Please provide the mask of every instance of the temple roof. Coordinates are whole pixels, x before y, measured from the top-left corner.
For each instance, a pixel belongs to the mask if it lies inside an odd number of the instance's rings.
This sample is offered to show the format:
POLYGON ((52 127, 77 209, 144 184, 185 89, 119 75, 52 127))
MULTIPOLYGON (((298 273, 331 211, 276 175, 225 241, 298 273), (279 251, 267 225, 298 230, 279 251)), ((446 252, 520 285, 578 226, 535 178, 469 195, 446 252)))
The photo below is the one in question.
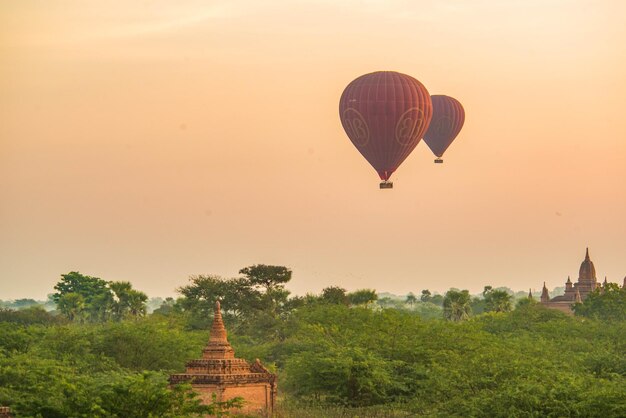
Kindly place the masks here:
POLYGON ((570 297, 572 296, 564 295, 558 295, 560 296, 556 296, 549 300, 549 302, 570 302, 574 300, 575 298, 570 297))
POLYGON ((589 256, 589 251, 587 247, 585 259, 581 264, 579 271, 579 277, 578 282, 596 282, 596 273, 594 265, 589 256))

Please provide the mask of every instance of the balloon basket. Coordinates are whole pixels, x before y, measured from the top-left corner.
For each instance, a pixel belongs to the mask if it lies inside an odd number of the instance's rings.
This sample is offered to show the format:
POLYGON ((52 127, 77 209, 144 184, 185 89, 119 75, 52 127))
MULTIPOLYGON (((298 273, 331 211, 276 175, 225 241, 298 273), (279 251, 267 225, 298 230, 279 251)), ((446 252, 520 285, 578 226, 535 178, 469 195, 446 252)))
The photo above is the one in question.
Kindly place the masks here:
POLYGON ((392 189, 393 187, 393 182, 386 181, 384 181, 379 184, 380 189, 392 189))
POLYGON ((440 158, 438 158, 434 160, 434 163, 438 164, 442 164, 443 162, 444 161, 440 158))

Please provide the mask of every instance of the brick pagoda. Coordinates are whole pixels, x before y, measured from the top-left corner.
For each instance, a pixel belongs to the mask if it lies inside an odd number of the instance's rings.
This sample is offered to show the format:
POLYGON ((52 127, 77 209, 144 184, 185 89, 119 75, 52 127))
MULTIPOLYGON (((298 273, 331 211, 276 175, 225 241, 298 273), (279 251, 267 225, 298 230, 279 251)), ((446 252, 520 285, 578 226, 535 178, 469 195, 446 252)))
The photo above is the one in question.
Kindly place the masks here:
POLYGON ((243 359, 235 358, 234 350, 227 339, 227 333, 222 318, 219 300, 215 306, 215 313, 208 343, 204 349, 202 358, 189 361, 186 365, 186 373, 170 375, 170 384, 174 385, 185 382, 191 383, 193 390, 199 393, 203 403, 210 404, 215 393, 218 401, 223 401, 241 396, 244 400, 244 405, 239 413, 270 415, 273 411, 276 394, 276 375, 271 373, 262 365, 258 359, 252 364, 243 359))

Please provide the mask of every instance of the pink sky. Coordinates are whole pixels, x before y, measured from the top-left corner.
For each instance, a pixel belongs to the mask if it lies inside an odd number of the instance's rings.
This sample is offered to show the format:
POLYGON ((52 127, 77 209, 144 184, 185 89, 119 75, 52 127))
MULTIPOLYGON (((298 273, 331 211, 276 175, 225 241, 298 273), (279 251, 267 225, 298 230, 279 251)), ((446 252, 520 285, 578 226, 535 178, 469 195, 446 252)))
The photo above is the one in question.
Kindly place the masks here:
POLYGON ((109 280, 128 280, 151 296, 170 295, 193 274, 236 275, 239 268, 256 263, 287 265, 295 272, 289 288, 299 295, 331 285, 404 293, 427 288, 441 292, 451 287, 480 291, 485 284, 522 289, 561 286, 569 274, 575 279, 587 245, 599 277, 621 282, 626 274, 626 111, 626 3, 619 1, 518 0, 502 1, 211 1, 21 1, 0 3, 0 299, 46 296, 62 273, 75 270, 109 280), (338 103, 343 88, 358 75, 379 70, 396 70, 419 79, 432 94, 446 94, 461 100, 467 113, 464 129, 445 155, 443 165, 437 165, 423 142, 393 175, 395 189, 379 191, 377 175, 348 140, 339 122, 338 103))

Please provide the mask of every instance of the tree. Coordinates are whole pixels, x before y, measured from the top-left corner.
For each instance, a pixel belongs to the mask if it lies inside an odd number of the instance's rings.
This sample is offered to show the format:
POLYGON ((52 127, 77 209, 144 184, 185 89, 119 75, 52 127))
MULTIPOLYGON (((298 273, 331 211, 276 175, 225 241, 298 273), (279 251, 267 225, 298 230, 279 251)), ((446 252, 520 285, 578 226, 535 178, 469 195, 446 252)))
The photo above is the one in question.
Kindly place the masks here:
POLYGON ((439 306, 443 306, 443 304, 444 296, 443 296, 439 294, 435 294, 430 298, 430 302, 434 304, 439 306))
POLYGON ((114 316, 117 320, 121 320, 129 316, 137 318, 137 317, 145 315, 147 309, 146 305, 147 295, 144 293, 133 289, 130 282, 110 282, 109 286, 114 295, 114 300, 112 304, 112 309, 114 316))
POLYGON ((608 283, 603 289, 597 289, 588 295, 584 302, 575 304, 573 308, 576 316, 580 316, 610 321, 626 321, 626 288, 620 288, 616 283, 608 283))
MULTIPOLYGON (((150 319, 134 321, 110 322, 100 325, 98 338, 91 343, 93 352, 108 359, 112 359, 120 366, 134 371, 151 370, 163 370, 171 372, 183 368, 185 361, 197 355, 206 342, 207 332, 191 334, 193 333, 183 332, 180 328, 173 326, 173 322, 160 318, 150 319)), ((68 351, 61 346, 59 350, 68 351)))
POLYGON ((76 293, 70 292, 62 295, 57 301, 57 307, 60 312, 64 315, 71 321, 73 321, 79 318, 82 319, 85 308, 85 301, 82 295, 76 293))
POLYGON ((16 416, 41 417, 82 417, 99 418, 114 417, 137 418, 151 417, 174 418, 210 416, 226 416, 231 408, 240 408, 243 403, 241 397, 220 403, 215 399, 207 405, 202 404, 197 393, 193 392, 190 384, 178 385, 172 388, 168 387, 167 374, 162 372, 146 371, 135 373, 117 368, 109 370, 81 372, 80 368, 65 360, 67 353, 59 352, 56 358, 43 358, 24 353, 9 358, 0 355, 0 404, 10 404, 16 416))
POLYGON ((506 290, 500 289, 493 289, 492 286, 485 286, 484 289, 483 294, 485 302, 485 312, 508 312, 512 310, 512 297, 506 290))
POLYGON ((18 299, 13 301, 10 305, 11 308, 18 309, 28 308, 29 307, 39 305, 39 302, 31 298, 24 298, 22 299, 18 299))
POLYGON ((229 279, 214 275, 199 275, 190 277, 190 284, 179 288, 178 292, 183 296, 179 303, 183 310, 188 311, 194 316, 200 326, 209 326, 216 300, 220 301, 222 308, 223 315, 237 322, 246 321, 257 310, 262 309, 262 293, 254 289, 247 278, 239 278, 229 279))
POLYGON ((166 297, 166 299, 162 301, 161 305, 152 312, 158 314, 163 315, 169 315, 174 309, 176 302, 173 297, 166 297))
MULTIPOLYGON (((53 287, 58 291, 52 296, 60 311, 59 302, 64 296, 71 293, 79 295, 82 299, 82 308, 90 321, 99 321, 106 320, 110 311, 112 300, 112 294, 106 281, 96 277, 92 277, 83 275, 78 272, 71 272, 61 276, 61 280, 53 287)), ((71 301, 76 302, 75 296, 71 301)))
POLYGON ((118 320, 122 320, 126 316, 128 309, 128 302, 129 294, 132 288, 131 282, 110 282, 109 287, 113 293, 112 311, 114 318, 118 320))
POLYGON ((72 320, 76 319, 79 312, 81 319, 86 319, 92 322, 102 322, 110 319, 123 320, 128 316, 137 317, 145 315, 147 295, 132 288, 131 282, 108 282, 99 278, 82 275, 78 272, 72 272, 62 275, 61 280, 54 287, 58 292, 50 296, 57 305, 57 309, 72 320))
POLYGON ((431 293, 428 289, 424 289, 423 291, 422 289, 420 300, 423 302, 430 302, 431 300, 431 293))
POLYGON ((243 268, 239 271, 245 278, 250 285, 257 290, 260 288, 262 296, 261 301, 263 305, 262 309, 275 318, 282 313, 284 304, 287 302, 290 292, 283 286, 290 281, 292 276, 292 271, 288 268, 284 266, 258 264, 243 268))
POLYGON ((472 311, 473 314, 480 314, 486 311, 486 305, 485 298, 483 297, 473 296, 472 295, 470 304, 472 311))
POLYGON ((456 322, 465 320, 470 317, 471 313, 470 298, 469 291, 467 290, 460 291, 450 289, 443 298, 444 318, 456 322))
POLYGON ((417 300, 416 296, 411 292, 407 295, 406 299, 406 303, 413 307, 417 300))
POLYGON ((346 293, 346 289, 342 288, 338 286, 331 286, 325 288, 322 290, 321 299, 325 303, 341 305, 349 305, 349 301, 346 293))
POLYGON ((0 308, 0 323, 4 322, 7 323, 15 323, 23 325, 37 324, 46 325, 50 325, 61 322, 61 316, 55 316, 48 312, 40 305, 35 305, 15 311, 12 309, 0 308))
POLYGON ((347 294, 349 304, 354 305, 367 305, 374 302, 379 298, 375 290, 371 289, 360 289, 353 292, 347 294))
POLYGON ((423 319, 441 319, 443 310, 441 306, 433 304, 432 302, 422 302, 420 303, 416 303, 413 309, 413 312, 423 319))
POLYGON ((516 304, 516 309, 526 309, 533 306, 537 305, 538 303, 535 299, 531 299, 527 297, 525 297, 519 299, 516 304))
POLYGON ((148 298, 146 294, 140 291, 134 290, 130 290, 128 297, 128 311, 131 317, 137 318, 145 315, 147 310, 146 306, 146 302, 148 298))
POLYGON ((252 286, 262 286, 268 294, 272 289, 279 287, 283 287, 283 285, 290 281, 292 276, 292 272, 288 267, 258 264, 243 268, 238 273, 244 275, 252 286))

